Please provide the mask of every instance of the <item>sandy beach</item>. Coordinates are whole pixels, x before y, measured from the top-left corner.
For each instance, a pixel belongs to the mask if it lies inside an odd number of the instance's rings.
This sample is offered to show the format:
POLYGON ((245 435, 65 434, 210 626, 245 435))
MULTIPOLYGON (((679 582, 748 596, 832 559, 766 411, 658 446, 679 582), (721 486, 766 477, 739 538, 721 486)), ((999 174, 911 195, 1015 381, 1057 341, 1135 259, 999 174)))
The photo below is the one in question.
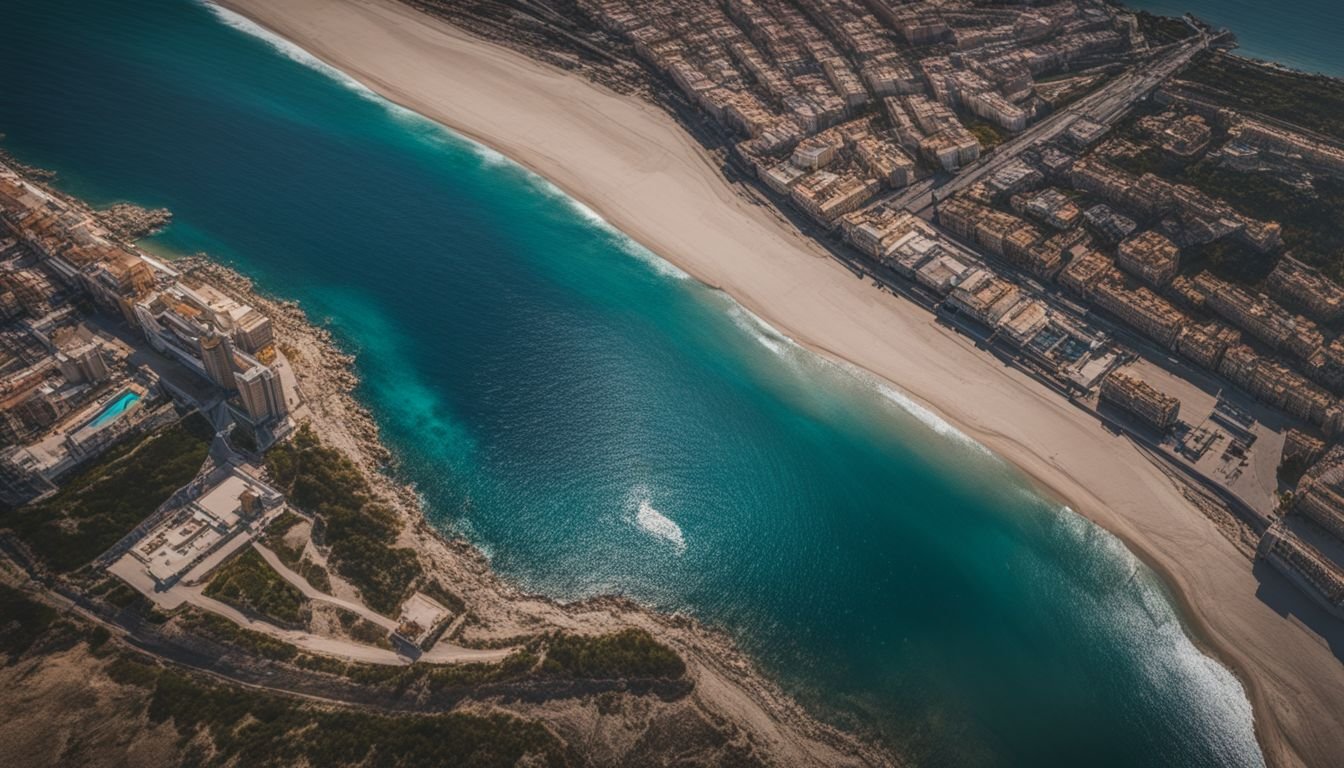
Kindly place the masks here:
POLYGON ((874 373, 1027 472, 1083 514, 1116 534, 1168 580, 1199 643, 1239 674, 1255 707, 1257 735, 1272 765, 1327 765, 1344 753, 1344 661, 1344 632, 1275 573, 1258 578, 1247 559, 1164 473, 1123 437, 1113 435, 1062 399, 935 323, 928 312, 859 280, 769 210, 744 198, 723 179, 716 164, 672 118, 655 107, 486 42, 390 0, 222 0, 223 5, 269 28, 391 100, 486 144, 540 174, 652 251, 728 295, 798 343, 874 373))

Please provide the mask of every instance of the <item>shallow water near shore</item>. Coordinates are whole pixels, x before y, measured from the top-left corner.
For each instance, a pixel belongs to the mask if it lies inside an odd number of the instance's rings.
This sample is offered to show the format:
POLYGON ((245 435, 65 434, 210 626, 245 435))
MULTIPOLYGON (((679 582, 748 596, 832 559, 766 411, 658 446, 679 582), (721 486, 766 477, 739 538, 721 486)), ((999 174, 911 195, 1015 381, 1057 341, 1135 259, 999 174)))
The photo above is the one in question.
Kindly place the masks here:
POLYGON ((1160 583, 1118 540, 1037 492, 1018 471, 902 396, 800 349, 730 301, 649 254, 544 182, 502 158, 381 100, 231 17, 187 0, 63 3, 14 0, 0 26, 0 62, 9 82, 0 93, 0 131, 20 159, 60 171, 62 188, 98 203, 122 199, 173 209, 175 223, 150 245, 171 252, 207 251, 255 278, 263 289, 298 300, 357 354, 361 391, 436 525, 480 544, 503 575, 565 599, 615 591, 722 626, 814 711, 874 729, 902 753, 938 765, 1260 765, 1248 701, 1234 676, 1191 644, 1160 583))

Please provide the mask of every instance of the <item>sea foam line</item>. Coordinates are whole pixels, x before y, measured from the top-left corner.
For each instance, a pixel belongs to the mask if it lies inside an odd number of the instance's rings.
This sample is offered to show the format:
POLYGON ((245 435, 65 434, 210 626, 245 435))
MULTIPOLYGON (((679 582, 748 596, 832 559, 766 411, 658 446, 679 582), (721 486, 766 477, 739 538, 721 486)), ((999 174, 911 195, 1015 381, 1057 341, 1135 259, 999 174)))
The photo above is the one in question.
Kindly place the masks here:
POLYGON ((389 100, 344 71, 324 61, 307 50, 233 10, 220 6, 209 0, 196 0, 215 15, 218 20, 226 26, 260 40, 281 55, 290 60, 325 76, 364 99, 384 108, 392 118, 408 126, 419 130, 423 137, 439 141, 466 143, 487 165, 496 164, 484 153, 492 153, 501 158, 491 150, 445 129, 439 124, 410 109, 389 100))
POLYGON ((810 351, 754 313, 734 301, 728 311, 734 323, 772 352, 791 362, 801 356, 818 361, 826 366, 857 379, 864 385, 876 390, 879 394, 938 435, 995 459, 1000 458, 981 443, 930 409, 869 371, 847 361, 833 359, 810 351))
POLYGON ((316 57, 308 51, 246 17, 230 9, 225 8, 207 0, 198 0, 199 3, 209 10, 225 25, 263 41, 284 57, 327 76, 353 91, 371 100, 392 105, 369 88, 348 74, 316 57))
MULTIPOLYGON (((487 166, 515 169, 536 188, 566 205, 587 223, 617 241, 623 251, 643 261, 664 276, 680 280, 690 280, 689 274, 636 241, 613 225, 590 207, 567 193, 549 180, 486 145, 448 129, 413 111, 391 102, 343 71, 323 61, 306 50, 240 14, 206 0, 197 0, 227 26, 262 40, 286 58, 323 74, 363 97, 382 105, 394 116, 413 121, 419 126, 429 125, 447 137, 466 146, 487 166)), ((994 456, 987 448, 927 408, 858 367, 844 364, 846 370, 874 386, 885 397, 940 435, 978 449, 988 455, 994 456)), ((797 347, 795 342, 734 301, 734 307, 757 329, 743 327, 772 352, 784 357, 787 345, 797 347)))
POLYGON ((663 276, 678 280, 689 280, 691 276, 679 267, 646 247, 612 224, 592 208, 567 193, 548 179, 524 167, 518 166, 537 189, 567 206, 590 226, 598 230, 615 241, 622 251, 642 261, 663 276))
POLYGON ((975 449, 987 456, 998 458, 988 448, 925 406, 917 402, 907 395, 885 384, 879 384, 878 389, 882 394, 916 419, 939 435, 975 449))
POLYGON ((468 148, 486 167, 503 168, 518 172, 535 188, 566 205, 584 221, 617 241, 623 251, 643 261, 664 276, 680 280, 690 279, 690 275, 675 265, 659 256, 611 224, 593 209, 570 195, 550 181, 503 154, 471 138, 456 132, 414 111, 390 101, 338 68, 327 63, 303 48, 236 12, 206 0, 198 0, 225 25, 261 40, 290 60, 323 74, 362 97, 382 106, 395 118, 418 128, 431 128, 441 138, 468 148))
POLYGON ((785 335, 779 332, 758 316, 735 301, 729 305, 728 313, 734 324, 771 352, 792 363, 795 359, 793 355, 799 353, 806 354, 807 352, 785 335))

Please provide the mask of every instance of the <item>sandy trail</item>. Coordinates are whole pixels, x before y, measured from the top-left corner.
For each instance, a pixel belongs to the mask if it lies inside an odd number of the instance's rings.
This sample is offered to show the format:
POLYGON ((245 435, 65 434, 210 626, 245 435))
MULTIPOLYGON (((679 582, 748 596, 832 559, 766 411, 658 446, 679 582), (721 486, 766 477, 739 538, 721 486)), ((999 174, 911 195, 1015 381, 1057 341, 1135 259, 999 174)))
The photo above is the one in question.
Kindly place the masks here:
POLYGON ((1119 536, 1170 583, 1198 641, 1239 674, 1255 707, 1258 737, 1272 765, 1327 765, 1344 753, 1344 662, 1344 631, 1278 577, 1252 565, 1143 453, 1036 383, 977 350, 919 308, 857 279, 769 211, 742 198, 723 180, 714 161, 663 111, 474 37, 390 0, 222 0, 221 4, 246 15, 390 99, 479 141, 542 175, 632 238, 711 286, 717 286, 774 327, 819 353, 854 364, 884 379, 1037 479, 1077 510, 1119 536))

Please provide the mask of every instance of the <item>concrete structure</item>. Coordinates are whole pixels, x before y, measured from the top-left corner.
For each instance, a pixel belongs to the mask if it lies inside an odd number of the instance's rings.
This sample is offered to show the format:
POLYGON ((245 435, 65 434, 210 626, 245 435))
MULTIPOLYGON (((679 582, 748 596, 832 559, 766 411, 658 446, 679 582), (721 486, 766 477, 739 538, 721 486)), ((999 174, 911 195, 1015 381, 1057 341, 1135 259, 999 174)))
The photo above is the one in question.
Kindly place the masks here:
POLYGON ((1180 249, 1166 237, 1152 230, 1149 230, 1128 238, 1121 242, 1117 249, 1117 265, 1121 268, 1155 287, 1162 287, 1174 277, 1179 267, 1180 249))
POLYGON ((195 498, 172 512, 151 528, 129 550, 159 590, 169 588, 209 556, 248 528, 275 514, 284 502, 281 494, 240 469, 227 468, 217 472, 199 487, 195 498))
POLYGON ((239 395, 247 413, 254 423, 268 423, 284 417, 289 413, 282 381, 278 373, 271 367, 257 363, 234 375, 239 395))
POLYGON ((1288 256, 1283 256, 1267 278, 1266 285, 1271 295, 1283 302, 1297 306, 1320 322, 1331 323, 1344 316, 1344 287, 1324 275, 1318 270, 1288 256))
POLYGON ((208 329, 197 338, 197 347, 201 363, 207 378, 216 385, 226 390, 235 389, 234 374, 234 350, 228 337, 218 333, 212 329, 208 329))
POLYGON ((1309 360, 1320 350, 1324 342, 1324 336, 1313 322, 1304 317, 1293 315, 1264 295, 1254 296, 1247 291, 1207 272, 1202 272, 1193 280, 1204 296, 1206 306, 1242 330, 1262 341, 1277 351, 1284 351, 1301 360, 1309 360))
POLYGON ((1142 380, 1125 374, 1115 370, 1101 382, 1100 397, 1103 402, 1111 403, 1140 419, 1151 427, 1164 432, 1172 428, 1178 422, 1180 403, 1176 398, 1163 394, 1142 380))

